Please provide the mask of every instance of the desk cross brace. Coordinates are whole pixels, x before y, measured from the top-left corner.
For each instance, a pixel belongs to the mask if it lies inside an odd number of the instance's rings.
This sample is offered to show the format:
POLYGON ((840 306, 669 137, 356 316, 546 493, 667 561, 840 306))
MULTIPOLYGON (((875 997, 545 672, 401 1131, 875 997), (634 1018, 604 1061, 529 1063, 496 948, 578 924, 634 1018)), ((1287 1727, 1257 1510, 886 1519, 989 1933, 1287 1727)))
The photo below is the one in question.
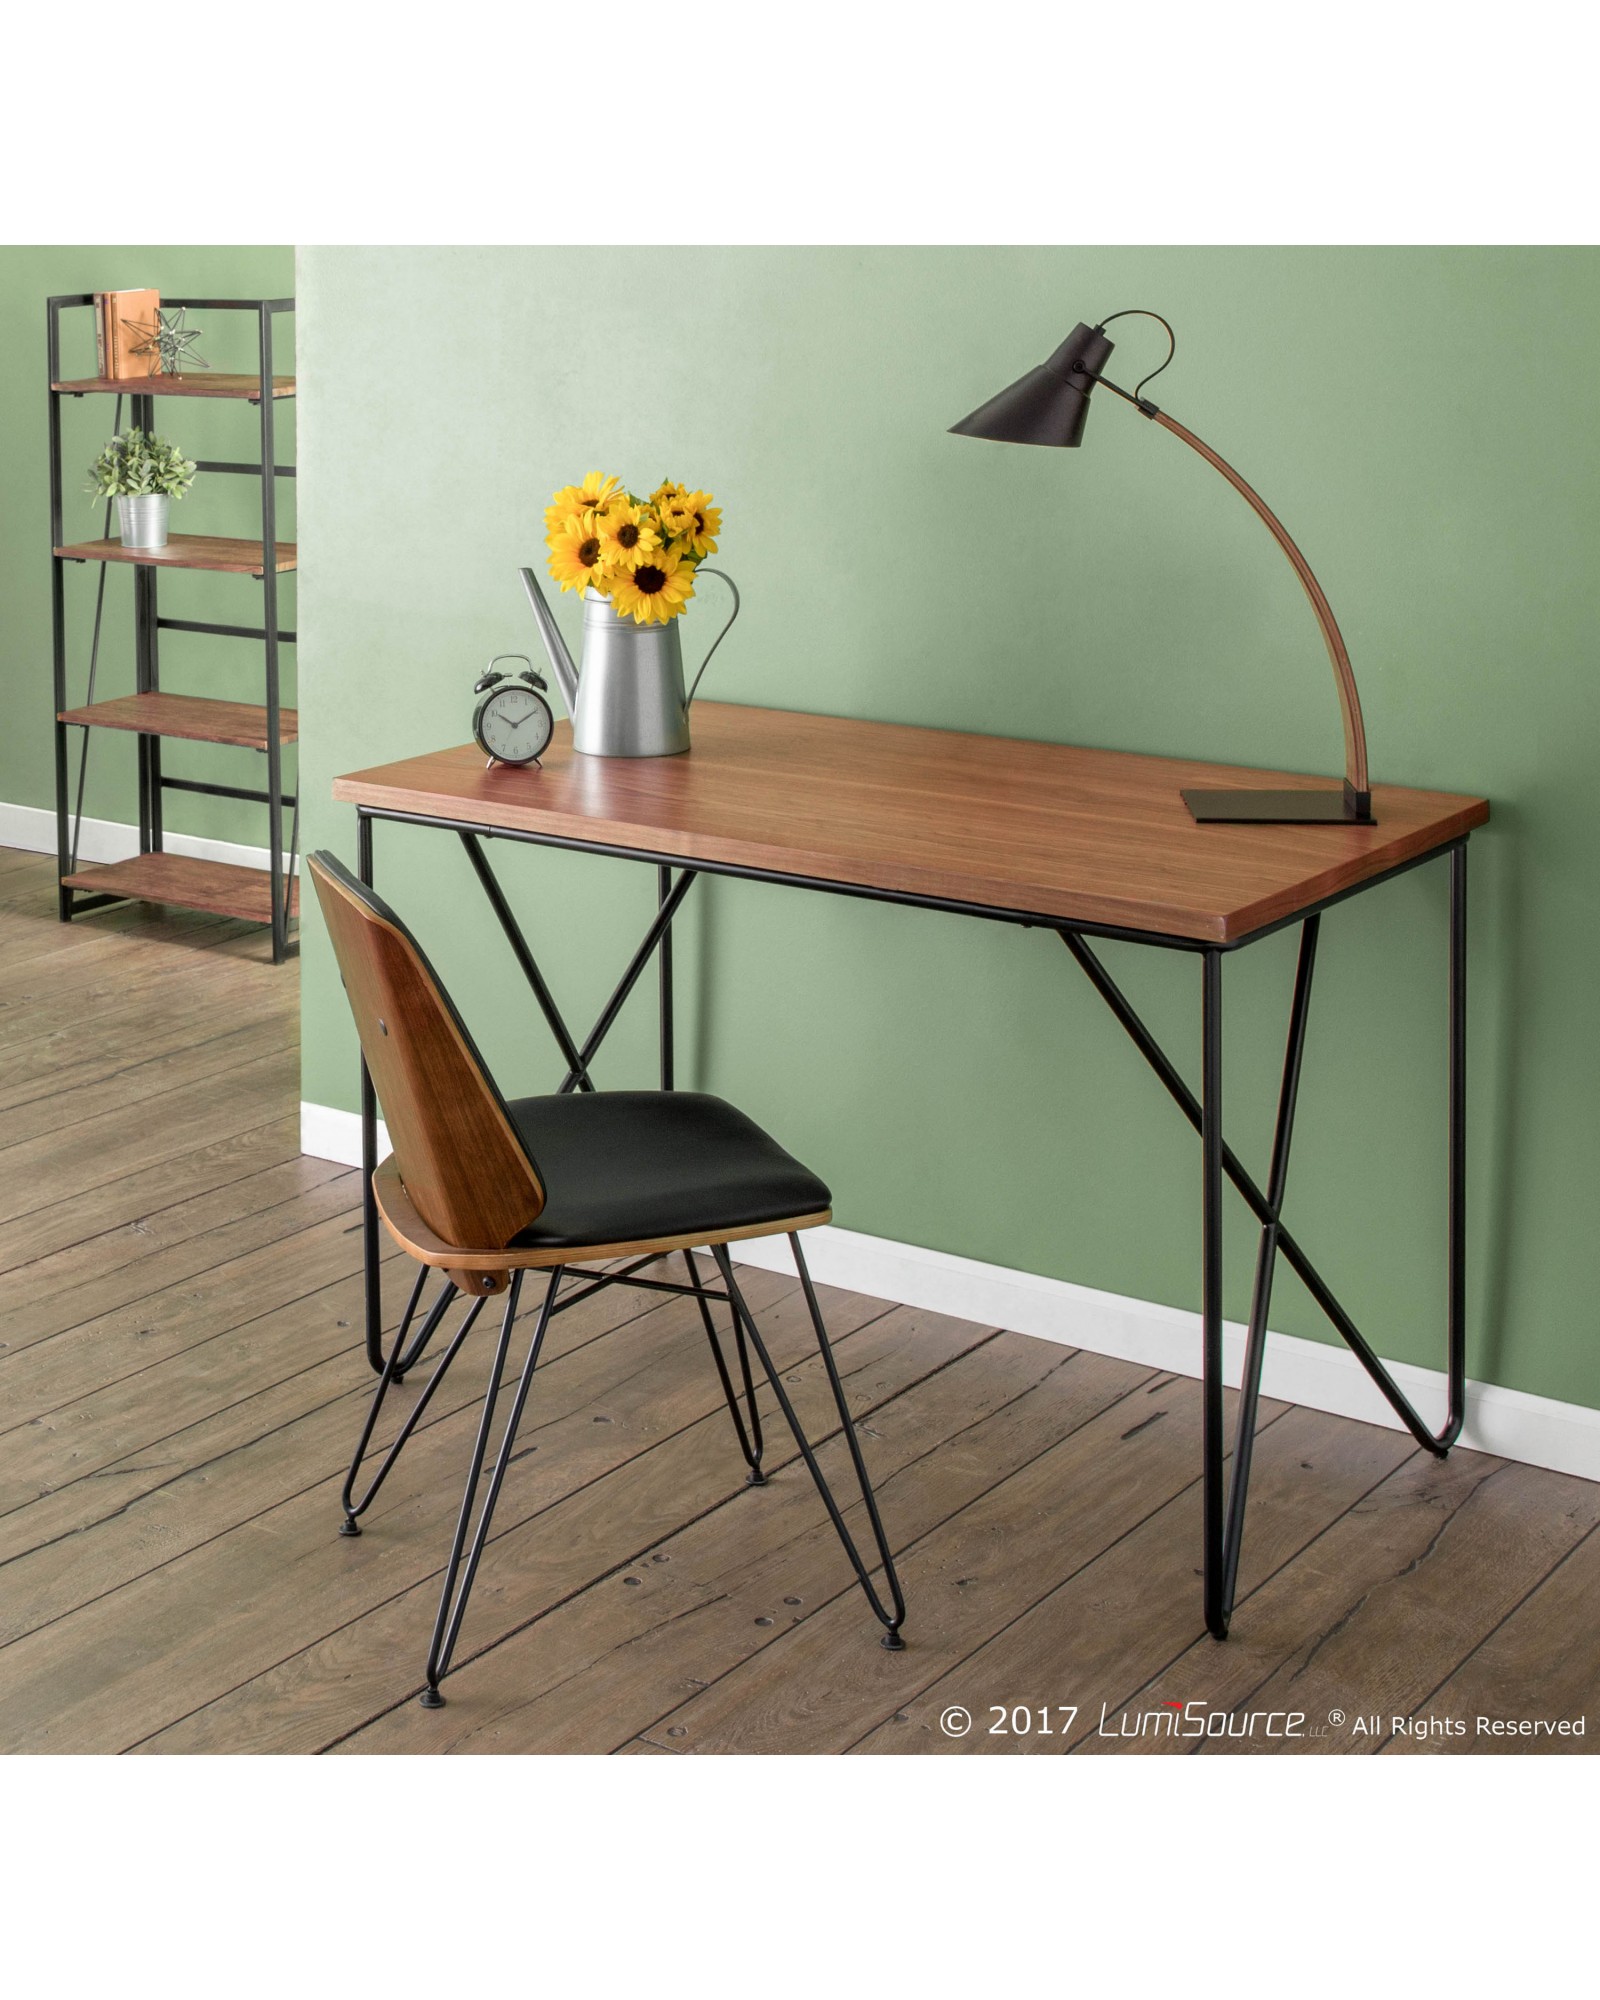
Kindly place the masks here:
MULTIPOLYGON (((1197 1097, 1077 928, 1039 924, 1054 929, 1198 1135, 1202 1154, 1202 1326, 1204 1607, 1207 1630, 1225 1639, 1234 1603, 1272 1289, 1278 1256, 1288 1263, 1420 1447, 1442 1458, 1461 1433, 1465 1401, 1465 1197, 1466 841, 1450 844, 1447 1269, 1447 1415, 1442 1429, 1432 1431, 1401 1390, 1282 1219, 1320 926, 1320 909, 1303 917, 1266 1189, 1259 1186, 1221 1135, 1223 946, 1202 946, 1202 1083, 1197 1097), (1223 1413, 1222 1182, 1226 1175, 1261 1225, 1236 1420, 1231 1481, 1226 1478, 1223 1413)), ((591 1065, 653 955, 658 958, 661 1089, 674 1088, 671 925, 699 871, 658 864, 658 911, 595 1023, 580 1045, 571 1034, 473 830, 456 825, 461 842, 568 1068, 557 1094, 594 1088, 591 1065)), ((418 1300, 414 1292, 389 1362, 384 1355, 374 1196, 376 1102, 363 1064, 362 1099, 368 1358, 375 1371, 398 1377, 419 1358, 444 1300, 408 1353, 401 1348, 418 1300)), ((760 1482, 761 1435, 736 1291, 733 1318, 749 1432, 711 1320, 708 1300, 728 1296, 705 1289, 688 1255, 689 1287, 636 1278, 634 1268, 591 1277, 589 1288, 560 1301, 559 1311, 604 1285, 621 1282, 695 1294, 752 1480, 760 1482)), ((358 871, 372 881, 371 815, 358 812, 358 871)), ((725 1285, 734 1288, 726 1257, 718 1256, 725 1285)))

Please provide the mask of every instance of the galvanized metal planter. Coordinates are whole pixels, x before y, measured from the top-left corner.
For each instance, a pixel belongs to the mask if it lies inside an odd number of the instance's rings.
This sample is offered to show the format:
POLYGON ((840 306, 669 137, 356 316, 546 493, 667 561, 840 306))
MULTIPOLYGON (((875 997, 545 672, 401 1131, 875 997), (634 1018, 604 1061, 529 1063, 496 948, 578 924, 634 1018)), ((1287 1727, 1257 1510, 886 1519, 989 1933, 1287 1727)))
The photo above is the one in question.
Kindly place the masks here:
POLYGON ((167 546, 170 496, 162 494, 118 496, 117 503, 121 541, 124 547, 151 550, 163 549, 167 546))
POLYGON ((678 755, 690 749, 689 706, 710 659, 737 616, 741 600, 726 573, 700 565, 697 575, 721 577, 734 597, 733 611, 714 639, 687 695, 685 691, 679 617, 664 625, 638 626, 631 617, 618 615, 607 597, 593 590, 585 592, 581 671, 574 665, 533 571, 525 568, 520 571, 555 676, 572 719, 574 749, 586 755, 633 758, 678 755))

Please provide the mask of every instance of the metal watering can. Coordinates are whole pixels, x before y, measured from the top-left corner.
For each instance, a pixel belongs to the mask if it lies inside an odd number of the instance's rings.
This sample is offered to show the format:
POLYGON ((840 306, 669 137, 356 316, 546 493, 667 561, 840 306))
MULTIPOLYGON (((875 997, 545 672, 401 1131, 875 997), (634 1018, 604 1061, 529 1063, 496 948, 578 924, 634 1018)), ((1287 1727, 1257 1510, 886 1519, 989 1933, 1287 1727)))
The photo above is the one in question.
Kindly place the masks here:
POLYGON ((688 709, 709 661, 739 613, 740 599, 731 577, 701 564, 696 576, 718 575, 733 595, 733 611, 710 647, 686 695, 678 618, 663 625, 638 625, 630 616, 618 616, 608 598, 593 590, 585 590, 581 672, 574 664, 533 570, 524 566, 519 572, 572 723, 574 749, 591 756, 648 757, 679 754, 690 749, 688 709))

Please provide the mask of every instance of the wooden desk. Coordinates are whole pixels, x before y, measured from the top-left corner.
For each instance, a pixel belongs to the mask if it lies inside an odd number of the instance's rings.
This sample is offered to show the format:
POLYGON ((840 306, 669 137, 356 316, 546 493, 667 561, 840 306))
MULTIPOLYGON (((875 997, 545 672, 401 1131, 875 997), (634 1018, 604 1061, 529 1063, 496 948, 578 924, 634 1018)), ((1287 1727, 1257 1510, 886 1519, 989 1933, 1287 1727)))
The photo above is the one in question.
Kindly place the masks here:
MULTIPOLYGON (((671 922, 698 873, 725 874, 1035 926, 1058 934, 1201 1137, 1205 1618, 1210 1631, 1225 1637, 1233 1600, 1275 1258, 1289 1261, 1422 1447, 1442 1455, 1461 1431, 1464 1390, 1464 1178, 1467 836, 1490 815, 1482 798, 1390 787, 1374 789, 1375 825, 1196 825, 1179 796, 1184 785, 1297 787, 1326 782, 1267 771, 704 702, 694 708, 694 749, 684 757, 632 760, 579 757, 562 722, 541 768, 488 767, 473 745, 444 750, 336 779, 333 796, 357 807, 359 873, 373 881, 373 823, 393 819, 457 832, 568 1066, 562 1089, 593 1088, 589 1067, 651 957, 660 961, 661 1087, 673 1087, 671 922), (1281 1213, 1322 909, 1442 855, 1450 861, 1448 1310, 1449 1415, 1437 1433, 1412 1408, 1284 1222, 1281 1213), (569 1030, 483 853, 482 835, 637 859, 658 867, 659 911, 598 1020, 580 1044, 569 1030), (1221 1117, 1223 955, 1293 922, 1302 932, 1270 1171, 1259 1185, 1223 1140, 1221 1117), (1192 953, 1201 958, 1202 1077, 1192 1091, 1085 940, 1108 935, 1192 953), (1262 1226, 1230 1484, 1226 1484, 1222 1405, 1222 1181, 1237 1187, 1262 1226)), ((376 1220, 370 1193, 377 1111, 363 1072, 369 1359, 382 1366, 376 1220)))
POLYGON ((832 884, 922 901, 1231 946, 1445 847, 1488 819, 1483 799, 1379 786, 1373 826, 1196 826, 1179 794, 1185 784, 1314 788, 1320 781, 1218 765, 703 702, 695 706, 693 752, 674 758, 597 759, 572 752, 569 726, 560 723, 541 770, 491 767, 471 744, 336 779, 334 797, 386 815, 445 818, 501 832, 731 872, 832 884))

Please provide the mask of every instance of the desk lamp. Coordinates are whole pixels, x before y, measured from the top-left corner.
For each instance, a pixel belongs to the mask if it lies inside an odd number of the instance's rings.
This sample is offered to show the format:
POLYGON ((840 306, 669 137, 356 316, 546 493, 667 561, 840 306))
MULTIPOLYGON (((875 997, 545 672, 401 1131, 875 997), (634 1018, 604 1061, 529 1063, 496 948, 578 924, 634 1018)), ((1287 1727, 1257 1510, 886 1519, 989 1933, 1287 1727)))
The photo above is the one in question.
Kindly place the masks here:
POLYGON ((1332 661, 1344 726, 1346 765, 1343 789, 1186 789, 1181 793, 1195 821, 1292 823, 1333 822, 1372 824, 1365 736, 1358 693, 1349 657, 1330 606, 1306 560, 1281 523, 1249 484, 1218 453, 1141 394, 1146 384, 1165 369, 1175 354, 1175 335, 1161 314, 1128 308, 1091 327, 1080 323, 1048 359, 952 427, 953 434, 1005 442, 1077 448, 1086 426, 1091 391, 1099 384, 1189 445, 1235 487, 1260 517, 1286 554, 1308 596, 1332 661), (1127 316, 1150 317, 1165 327, 1170 342, 1167 358, 1130 393, 1105 378, 1102 371, 1115 345, 1104 333, 1110 321, 1127 316))

